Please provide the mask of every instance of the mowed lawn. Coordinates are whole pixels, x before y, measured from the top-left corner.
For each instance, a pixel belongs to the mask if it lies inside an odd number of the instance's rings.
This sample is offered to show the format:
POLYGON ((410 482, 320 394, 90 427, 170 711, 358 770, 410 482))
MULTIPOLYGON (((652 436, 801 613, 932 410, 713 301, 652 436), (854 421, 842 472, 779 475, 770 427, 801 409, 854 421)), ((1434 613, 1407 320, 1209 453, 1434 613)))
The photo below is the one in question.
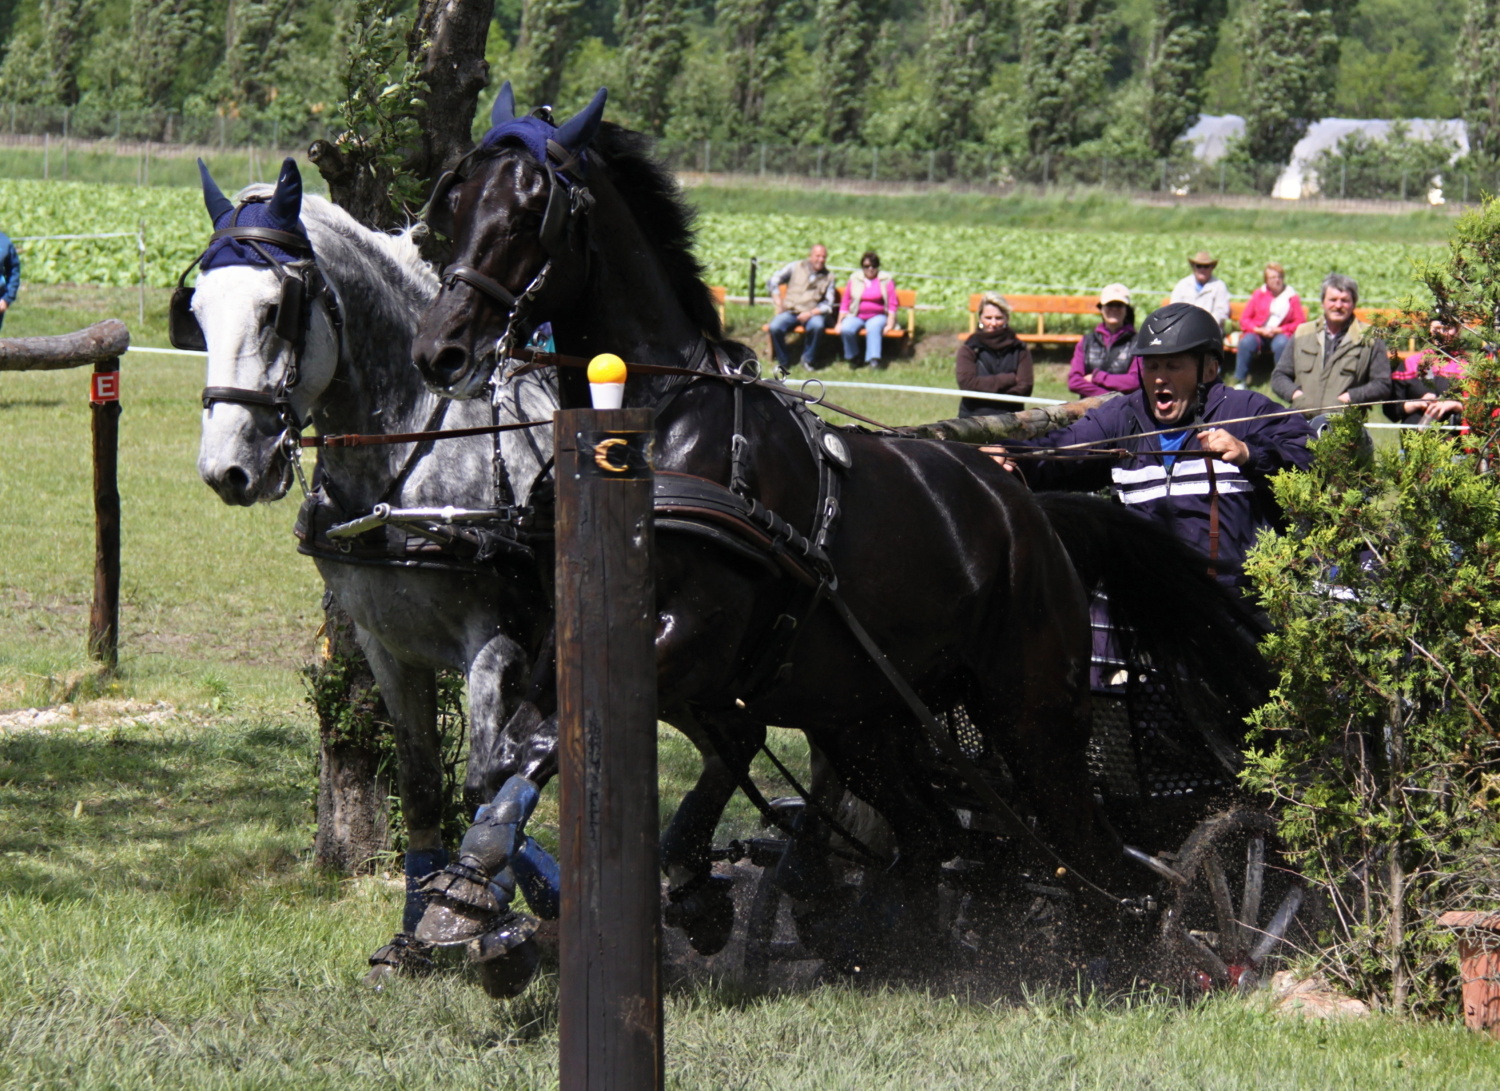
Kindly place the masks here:
MULTIPOLYGON (((125 594, 120 674, 100 678, 82 647, 93 556, 85 373, 0 374, 0 1086, 34 1088, 531 1088, 556 1084, 555 978, 545 975, 518 1001, 491 1002, 460 967, 374 993, 361 984, 365 958, 395 927, 400 883, 384 875, 349 881, 309 866, 316 735, 296 671, 313 655, 320 582, 289 536, 295 500, 249 509, 227 509, 198 480, 195 463, 201 366, 196 360, 131 354, 124 363, 122 441, 125 594), (33 706, 56 712, 50 721, 16 713, 33 706)), ((1500 1049, 1454 1025, 1419 1025, 1385 1016, 1329 1025, 1273 1014, 1264 998, 1222 998, 1191 1006, 1147 997, 1085 1001, 1056 991, 1021 1000, 919 987, 813 987, 770 997, 751 997, 700 974, 674 987, 667 998, 667 1083, 680 1088, 1476 1088, 1500 1087, 1500 1049)), ((113 313, 129 320, 138 344, 162 345, 165 293, 153 294, 146 327, 138 329, 130 290, 30 289, 4 334, 57 333, 113 313)), ((663 799, 679 796, 694 770, 688 747, 662 733, 663 799)), ((875 414, 929 420, 946 401, 877 394, 859 405, 875 414)), ((941 364, 898 365, 882 379, 938 383, 941 364)), ((748 832, 753 816, 737 803, 724 832, 748 832)), ((536 819, 545 838, 556 836, 550 800, 536 819)))

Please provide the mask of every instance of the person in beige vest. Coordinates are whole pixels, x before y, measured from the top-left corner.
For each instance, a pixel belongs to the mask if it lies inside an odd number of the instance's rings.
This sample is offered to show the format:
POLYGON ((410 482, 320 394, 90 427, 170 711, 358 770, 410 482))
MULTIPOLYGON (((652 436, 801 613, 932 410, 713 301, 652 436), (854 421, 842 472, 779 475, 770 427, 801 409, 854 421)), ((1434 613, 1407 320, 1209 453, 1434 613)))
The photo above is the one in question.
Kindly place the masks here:
POLYGON ((817 344, 836 303, 836 283, 827 265, 828 249, 820 243, 811 247, 807 259, 788 264, 768 279, 769 296, 779 309, 768 326, 771 344, 779 368, 783 371, 789 370, 789 355, 785 340, 800 324, 805 330, 802 351, 802 367, 812 371, 817 344), (785 293, 778 302, 777 290, 782 285, 786 286, 785 293))
POLYGON ((1271 378, 1274 393, 1294 409, 1305 409, 1311 414, 1336 404, 1364 403, 1390 398, 1392 388, 1389 351, 1383 339, 1353 315, 1358 298, 1357 281, 1341 274, 1329 274, 1322 284, 1322 315, 1318 320, 1301 324, 1280 355, 1271 378))

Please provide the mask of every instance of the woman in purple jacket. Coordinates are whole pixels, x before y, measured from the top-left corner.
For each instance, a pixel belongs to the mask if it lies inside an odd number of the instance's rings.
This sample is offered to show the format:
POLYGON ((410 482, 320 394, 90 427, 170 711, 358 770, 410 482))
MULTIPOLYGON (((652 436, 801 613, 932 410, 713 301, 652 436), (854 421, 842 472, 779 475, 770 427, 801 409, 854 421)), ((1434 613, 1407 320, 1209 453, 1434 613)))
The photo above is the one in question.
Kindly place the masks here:
POLYGON ((1115 283, 1103 288, 1097 305, 1103 318, 1100 324, 1076 345, 1067 379, 1068 389, 1082 398, 1118 393, 1130 393, 1140 388, 1141 381, 1139 364, 1132 349, 1135 317, 1128 290, 1123 284, 1115 283))

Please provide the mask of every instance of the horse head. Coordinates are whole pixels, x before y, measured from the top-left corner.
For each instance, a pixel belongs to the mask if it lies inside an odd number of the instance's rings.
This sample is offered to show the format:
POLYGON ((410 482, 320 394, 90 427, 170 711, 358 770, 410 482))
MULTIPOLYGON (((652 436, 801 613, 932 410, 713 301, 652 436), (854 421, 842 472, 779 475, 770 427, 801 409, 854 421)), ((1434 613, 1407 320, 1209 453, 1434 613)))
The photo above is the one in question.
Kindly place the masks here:
POLYGON ((314 263, 311 244, 301 223, 302 185, 294 160, 287 158, 276 186, 247 188, 237 206, 225 197, 200 159, 205 204, 216 230, 214 237, 196 263, 201 270, 195 287, 185 287, 186 270, 172 299, 171 325, 174 344, 206 350, 208 357, 198 468, 202 478, 226 503, 242 505, 278 499, 289 490, 293 472, 289 446, 338 367, 339 334, 326 305, 319 305, 321 278, 314 263))
POLYGON ((514 117, 514 96, 508 81, 502 88, 492 113, 492 129, 455 169, 438 182, 427 212, 428 223, 453 240, 453 258, 442 276, 442 290, 422 320, 413 343, 413 360, 431 389, 448 397, 471 398, 480 392, 504 349, 520 346, 528 329, 552 316, 580 294, 588 274, 588 241, 583 222, 591 205, 588 148, 601 123, 607 92, 602 88, 587 107, 557 127, 537 115, 514 117))

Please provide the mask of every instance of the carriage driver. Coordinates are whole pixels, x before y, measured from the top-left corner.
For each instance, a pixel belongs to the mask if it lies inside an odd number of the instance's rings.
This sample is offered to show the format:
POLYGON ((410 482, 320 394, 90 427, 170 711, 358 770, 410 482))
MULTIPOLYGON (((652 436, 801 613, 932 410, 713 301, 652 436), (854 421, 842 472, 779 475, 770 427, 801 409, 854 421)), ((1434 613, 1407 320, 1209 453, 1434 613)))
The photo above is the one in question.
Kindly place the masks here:
POLYGON ((1269 478, 1280 470, 1308 466, 1310 428, 1300 416, 1271 416, 1283 408, 1257 392, 1233 389, 1220 381, 1223 362, 1222 331, 1215 317, 1191 304, 1173 303, 1154 312, 1143 322, 1133 348, 1143 367, 1141 389, 1106 401, 1072 425, 1032 441, 1010 444, 1010 450, 1056 448, 1092 442, 1121 453, 1112 458, 1072 458, 1006 459, 1003 447, 982 448, 1037 489, 1095 490, 1110 484, 1120 502, 1168 524, 1183 541, 1224 565, 1220 580, 1242 588, 1249 580, 1238 570, 1259 529, 1279 521, 1280 511, 1270 490, 1269 478))

